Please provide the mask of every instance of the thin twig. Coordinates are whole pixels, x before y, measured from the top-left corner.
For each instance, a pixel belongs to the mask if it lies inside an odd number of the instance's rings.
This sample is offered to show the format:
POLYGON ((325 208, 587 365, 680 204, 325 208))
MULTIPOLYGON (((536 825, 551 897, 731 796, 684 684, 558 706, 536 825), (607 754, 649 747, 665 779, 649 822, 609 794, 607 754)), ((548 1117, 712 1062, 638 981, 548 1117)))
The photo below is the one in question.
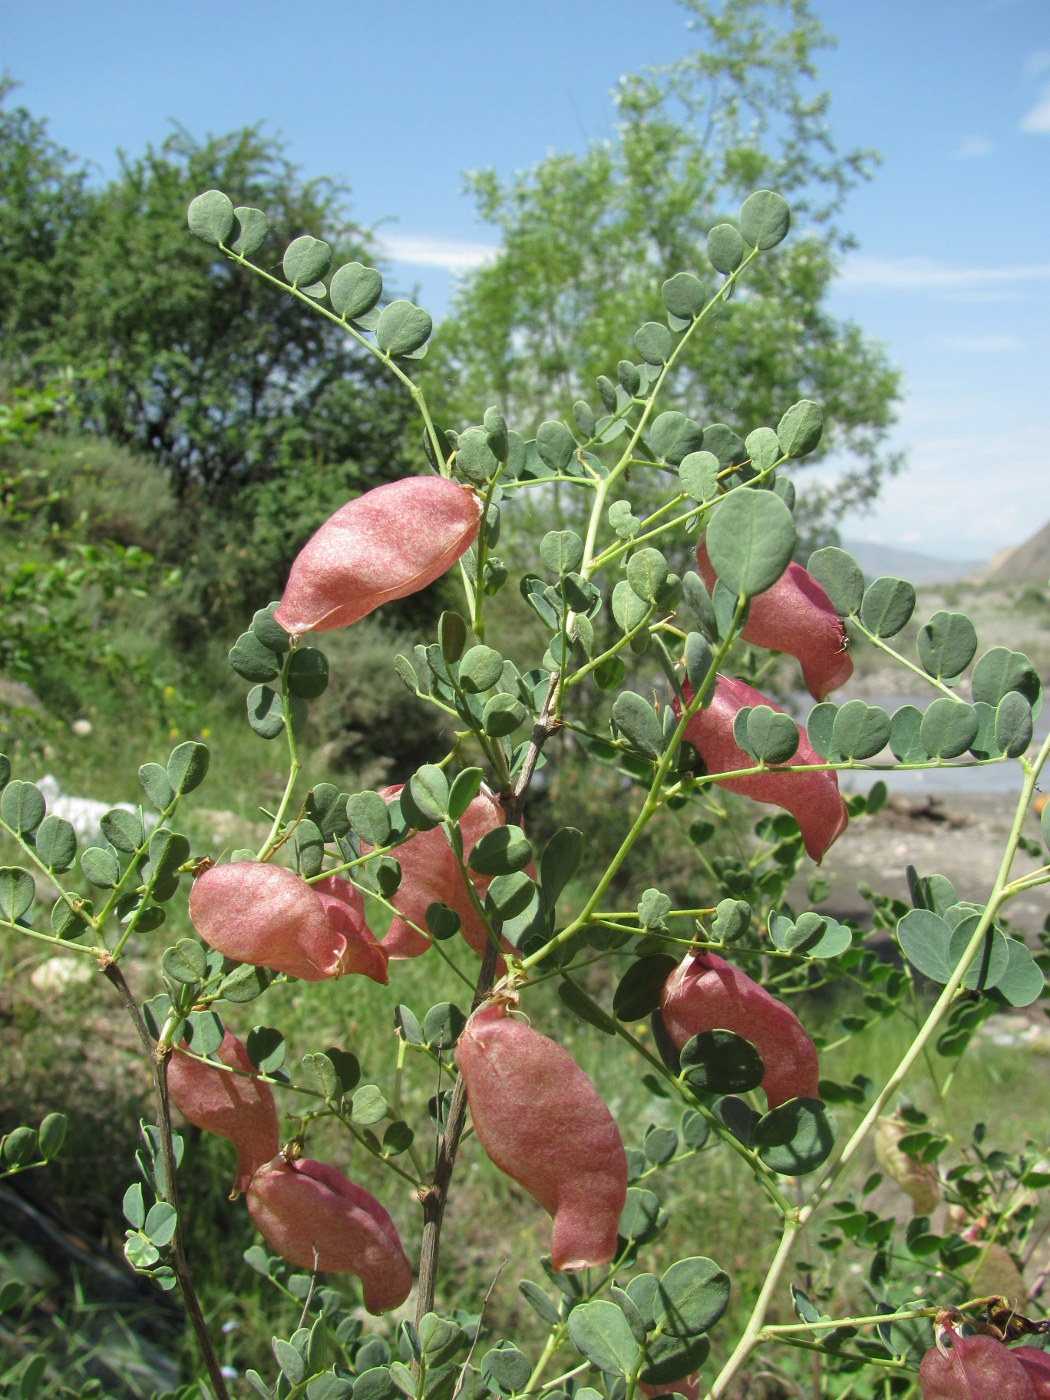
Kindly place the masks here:
POLYGON ((103 973, 113 986, 131 1019, 150 1066, 156 1111, 156 1124, 163 1155, 163 1182, 157 1182, 161 1197, 176 1211, 176 1225, 172 1243, 172 1266, 206 1369, 211 1380, 216 1400, 229 1400, 229 1394, 200 1303, 193 1286, 184 1248, 166 1077, 170 1048, 159 1060, 138 1006, 129 989, 118 964, 109 961, 102 968, 103 973))

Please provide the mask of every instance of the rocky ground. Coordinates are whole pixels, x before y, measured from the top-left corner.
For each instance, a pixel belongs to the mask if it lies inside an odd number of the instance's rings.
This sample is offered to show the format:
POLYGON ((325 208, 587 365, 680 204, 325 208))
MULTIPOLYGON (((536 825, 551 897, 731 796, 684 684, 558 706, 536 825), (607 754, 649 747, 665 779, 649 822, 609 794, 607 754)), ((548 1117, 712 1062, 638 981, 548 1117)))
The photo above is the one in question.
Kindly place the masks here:
MULTIPOLYGON (((939 873, 949 877, 961 899, 982 900, 992 887, 1015 812, 1015 797, 1005 793, 891 796, 882 812, 851 825, 826 855, 822 869, 832 888, 820 907, 838 917, 870 922, 870 907, 858 894, 858 884, 864 881, 878 892, 908 899, 906 868, 911 863, 920 875, 939 873)), ((1011 899, 1007 913, 1012 925, 1031 939, 1050 913, 1050 887, 1041 887, 1011 899)), ((1014 877, 1037 868, 1043 862, 1019 850, 1012 871, 1014 877)), ((1036 816, 1028 814, 1023 834, 1037 841, 1041 836, 1036 816)))

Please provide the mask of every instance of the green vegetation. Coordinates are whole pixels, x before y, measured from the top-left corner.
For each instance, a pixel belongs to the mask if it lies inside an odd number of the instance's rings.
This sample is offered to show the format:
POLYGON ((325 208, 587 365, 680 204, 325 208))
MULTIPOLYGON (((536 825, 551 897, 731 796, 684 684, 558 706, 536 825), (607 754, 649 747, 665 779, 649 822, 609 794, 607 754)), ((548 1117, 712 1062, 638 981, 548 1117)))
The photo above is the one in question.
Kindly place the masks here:
POLYGON ((504 229, 503 282, 478 274, 428 357, 430 315, 387 291, 332 189, 303 183, 257 130, 199 145, 181 131, 97 191, 23 110, 0 108, 4 157, 25 209, 0 221, 2 245, 46 270, 38 284, 0 276, 6 402, 1 413, 0 972, 0 1177, 39 1183, 55 1218, 0 1228, 0 1387, 5 1395, 268 1395, 354 1400, 627 1400, 700 1372, 708 1395, 906 1397, 935 1328, 1020 1314, 1046 1238, 1046 1110, 990 1029, 1045 1000, 1050 921, 1030 946, 1009 923, 1010 901, 1050 883, 1045 849, 1024 828, 1050 741, 1035 737, 1042 682, 988 613, 922 612, 906 580, 867 581, 845 551, 799 543, 879 484, 895 383, 881 358, 821 308, 841 236, 831 221, 864 158, 835 156, 800 85, 822 40, 807 7, 746 3, 721 12, 689 0, 706 52, 623 86, 621 146, 546 163, 511 191, 479 176, 479 196, 504 229), (902 770, 1014 762, 1021 793, 991 888, 957 888, 942 874, 909 868, 907 900, 867 890, 864 927, 807 908, 822 885, 807 863, 887 801, 882 782, 844 801, 835 774, 868 771, 888 741, 902 770), (824 416, 809 392, 825 397, 859 466, 834 497, 800 502, 794 474, 820 451, 824 416), (848 633, 862 654, 921 688, 925 709, 826 699, 849 676, 848 633), (127 801, 79 836, 35 783, 47 764, 67 791, 127 801), (609 1243, 556 1270, 542 1257, 565 1202, 609 1243), (765 698, 773 648, 817 700, 802 727, 765 698), (534 1108, 603 1141, 603 1200, 570 1199, 596 1168, 534 1108), (793 192, 820 234, 786 243, 791 212, 768 179, 793 192), (483 1036, 497 1022, 528 1048, 498 1063, 483 1036), (392 1262, 394 1289, 370 1321, 360 1302, 392 1262), (498 1154, 531 1121, 527 1175, 498 1154), (348 494, 354 503, 322 528, 339 547, 297 550, 348 494), (135 1281, 98 1262, 122 1247, 135 1281), (706 140, 706 84, 724 83, 706 140), (207 1100, 237 1082, 237 1112, 207 1100))

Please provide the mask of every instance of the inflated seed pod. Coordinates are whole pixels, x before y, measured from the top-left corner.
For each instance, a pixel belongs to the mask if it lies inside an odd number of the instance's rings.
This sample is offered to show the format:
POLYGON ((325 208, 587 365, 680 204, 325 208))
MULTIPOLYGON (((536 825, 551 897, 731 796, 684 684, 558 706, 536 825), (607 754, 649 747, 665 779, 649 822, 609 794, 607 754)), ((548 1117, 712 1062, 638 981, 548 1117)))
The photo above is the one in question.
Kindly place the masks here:
POLYGON ((699 1400, 700 1390, 700 1374, 694 1371, 681 1378, 665 1384, 652 1384, 639 1381, 636 1389, 649 1400, 656 1400, 656 1397, 672 1393, 683 1396, 685 1400, 699 1400))
MULTIPOLYGON (((793 655, 799 662, 807 689, 819 701, 848 680, 853 671, 844 627, 824 589, 806 569, 792 561, 776 583, 764 592, 750 599, 747 619, 741 633, 742 639, 761 647, 793 655)), ((713 589, 717 576, 707 552, 705 541, 701 540, 697 548, 698 571, 709 591, 713 589)))
POLYGON ((254 1172, 276 1155, 279 1145, 279 1123, 273 1095, 268 1085, 254 1077, 258 1072, 240 1041, 226 1030, 223 1040, 213 1056, 223 1064, 247 1072, 251 1078, 212 1067, 176 1048, 170 1058, 167 1070, 167 1084, 170 1100, 188 1121, 205 1131, 227 1138, 236 1147, 237 1159, 234 1189, 241 1192, 246 1190, 254 1172))
POLYGON ((363 897, 360 891, 348 881, 336 875, 329 875, 312 883, 310 887, 320 900, 331 926, 346 939, 346 946, 341 956, 341 969, 344 974, 361 974, 383 985, 388 984, 387 955, 366 923, 363 897))
MULTIPOLYGON (((401 867, 401 883, 390 902, 397 911, 381 941, 381 947, 390 959, 398 960, 420 956, 431 947, 430 939, 416 930, 426 928, 425 912, 432 903, 444 903, 459 915, 461 934, 479 956, 483 953, 487 937, 486 927, 474 908, 458 863, 441 828, 436 827, 415 834, 390 853, 401 867)), ((495 794, 483 785, 460 820, 465 860, 483 834, 505 823, 503 811, 495 794)), ((388 803, 400 794, 403 784, 379 789, 379 795, 388 803)), ((482 901, 491 877, 475 876, 472 883, 482 901)), ((366 855, 372 847, 362 841, 361 851, 366 855)))
POLYGON ((936 1346, 927 1351, 920 1365, 919 1380, 922 1400, 1038 1400, 1038 1392, 1025 1366, 997 1337, 981 1334, 965 1337, 951 1331, 943 1349, 936 1346))
POLYGON ((232 959, 277 970, 310 982, 343 974, 347 940, 330 922, 321 899, 300 876, 285 868, 266 863, 247 861, 211 866, 196 879, 189 894, 189 914, 195 928, 206 943, 232 959))
POLYGON ((554 1269, 567 1270, 607 1263, 615 1253, 618 1223, 626 1200, 627 1159, 616 1124, 593 1084, 564 1049, 517 1018, 506 1015, 502 1006, 494 1003, 475 1010, 463 1030, 454 1055, 466 1086, 471 1116, 478 1139, 492 1163, 518 1183, 553 1217, 551 1252, 554 1269))
POLYGON ((930 1215, 940 1202, 940 1184, 935 1168, 929 1164, 922 1163, 902 1151, 898 1144, 911 1130, 902 1118, 892 1115, 879 1118, 874 1135, 874 1151, 879 1167, 912 1201, 915 1214, 930 1215))
POLYGON ((444 574, 467 549, 478 533, 482 504, 470 490, 444 477, 418 476, 390 482, 366 492, 337 510, 316 532, 297 555, 274 618, 293 637, 309 631, 326 631, 350 625, 386 602, 414 594, 444 574))
POLYGON ((770 1110, 795 1097, 817 1098, 819 1075, 816 1047, 793 1011, 736 967, 712 953, 686 957, 668 979, 661 994, 660 1014, 670 1039, 680 1051, 693 1036, 716 1029, 730 1030, 754 1045, 766 1069, 761 1084, 770 1110))
POLYGON ((1050 1354, 1030 1345, 1023 1345, 1011 1349, 1010 1354, 1025 1370, 1034 1388, 1036 1400, 1050 1400, 1050 1354))
POLYGON ((376 1199, 332 1167, 307 1158, 289 1162, 278 1156, 254 1173, 246 1198, 249 1214, 268 1245, 295 1266, 312 1271, 354 1273, 362 1283, 365 1308, 371 1313, 382 1313, 400 1305, 408 1295, 412 1281, 411 1269, 389 1214, 376 1199))
MULTIPOLYGON (((709 705, 691 716, 683 736, 697 750, 709 774, 726 790, 746 795, 759 802, 777 805, 789 813, 798 823, 807 853, 818 864, 827 850, 848 825, 848 815, 834 772, 769 772, 720 780, 716 775, 754 766, 754 760, 737 744, 732 729, 740 708, 763 705, 778 710, 765 696, 742 681, 718 675, 709 705)), ((819 757, 802 729, 796 753, 783 768, 822 763, 819 757)), ((687 684, 682 688, 688 702, 693 695, 687 684)), ((676 712, 680 713, 679 701, 674 701, 676 712)))

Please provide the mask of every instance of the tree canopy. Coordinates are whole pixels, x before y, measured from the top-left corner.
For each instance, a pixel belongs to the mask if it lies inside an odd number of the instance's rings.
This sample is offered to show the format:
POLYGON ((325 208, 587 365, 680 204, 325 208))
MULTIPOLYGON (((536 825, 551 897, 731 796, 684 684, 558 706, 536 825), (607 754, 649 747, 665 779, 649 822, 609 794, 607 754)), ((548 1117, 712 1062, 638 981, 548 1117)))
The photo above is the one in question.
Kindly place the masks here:
POLYGON ((185 233, 185 207, 196 192, 215 185, 236 190, 242 200, 266 210, 276 242, 261 249, 260 257, 307 229, 319 230, 346 258, 368 255, 368 236, 345 215, 345 190, 324 180, 304 181, 276 139, 255 127, 199 142, 181 128, 139 158, 123 158, 118 177, 97 189, 24 109, 0 107, 0 168, 21 197, 0 223, 0 322, 5 330, 1 365, 8 380, 42 379, 67 365, 73 368, 85 428, 143 452, 168 473, 178 496, 228 497, 231 488, 323 467, 336 468, 343 497, 354 481, 371 485, 399 472, 397 448, 405 413, 371 363, 341 332, 309 316, 261 279, 236 277, 212 251, 185 233))
POLYGON ((876 493, 883 476, 898 464, 885 445, 898 391, 898 373, 854 323, 837 320, 826 307, 830 286, 848 239, 837 222, 850 186, 869 175, 876 158, 869 151, 838 152, 827 126, 829 95, 816 87, 816 53, 831 42, 805 0, 683 0, 698 47, 673 64, 622 79, 615 94, 619 123, 615 141, 593 144, 583 155, 555 153, 505 182, 491 168, 467 176, 482 218, 499 229, 502 241, 497 257, 464 279, 431 364, 433 388, 454 384, 445 401, 451 420, 479 402, 497 402, 522 428, 568 412, 574 399, 593 393, 594 378, 634 353, 624 328, 662 317, 660 281, 683 270, 700 273, 713 293, 718 285, 704 250, 708 232, 757 187, 767 186, 786 194, 806 226, 775 257, 761 262, 733 309, 691 352, 674 388, 677 400, 693 417, 735 425, 777 421, 787 404, 811 397, 824 406, 828 448, 846 452, 852 465, 832 498, 810 493, 811 502, 827 522, 876 493))

